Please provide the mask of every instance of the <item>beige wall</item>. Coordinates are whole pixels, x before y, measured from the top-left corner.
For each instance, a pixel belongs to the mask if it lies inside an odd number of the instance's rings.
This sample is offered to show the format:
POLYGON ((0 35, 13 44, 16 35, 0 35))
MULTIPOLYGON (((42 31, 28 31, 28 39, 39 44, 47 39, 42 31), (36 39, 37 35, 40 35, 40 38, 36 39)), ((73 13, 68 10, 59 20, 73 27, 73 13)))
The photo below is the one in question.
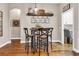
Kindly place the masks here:
POLYGON ((4 36, 0 37, 0 46, 5 43, 9 41, 10 41, 9 38, 9 26, 8 13, 8 4, 4 3, 1 4, 0 2, 0 11, 4 12, 3 13, 3 35, 4 36))

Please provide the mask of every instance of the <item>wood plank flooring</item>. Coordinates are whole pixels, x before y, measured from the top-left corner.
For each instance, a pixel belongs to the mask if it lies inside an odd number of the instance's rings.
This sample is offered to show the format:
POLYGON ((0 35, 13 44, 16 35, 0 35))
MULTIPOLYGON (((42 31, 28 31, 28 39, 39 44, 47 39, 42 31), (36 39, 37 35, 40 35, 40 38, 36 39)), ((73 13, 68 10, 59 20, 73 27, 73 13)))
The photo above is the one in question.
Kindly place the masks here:
MULTIPOLYGON (((17 44, 17 45, 8 44, 1 48, 0 48, 0 56, 39 56, 39 53, 38 52, 34 54, 30 52, 28 55, 25 50, 25 44, 23 43, 22 44, 19 44, 19 45, 17 44)), ((71 45, 66 44, 66 45, 61 45, 60 43, 53 43, 53 49, 52 49, 52 52, 51 49, 49 49, 49 56, 73 56, 74 55, 73 52, 71 51, 71 45)), ((47 56, 47 54, 45 52, 41 52, 40 56, 47 56)), ((49 47, 50 48, 50 47, 49 47)))

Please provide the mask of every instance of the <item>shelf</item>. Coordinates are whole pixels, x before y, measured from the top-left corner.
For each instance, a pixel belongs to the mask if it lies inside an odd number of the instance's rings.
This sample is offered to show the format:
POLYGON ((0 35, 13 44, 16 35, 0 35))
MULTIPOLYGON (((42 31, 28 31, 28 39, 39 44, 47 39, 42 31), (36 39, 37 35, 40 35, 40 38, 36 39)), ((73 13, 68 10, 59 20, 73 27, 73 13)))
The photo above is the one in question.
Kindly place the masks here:
POLYGON ((25 15, 30 16, 53 16, 53 14, 51 13, 40 14, 28 13, 25 15))

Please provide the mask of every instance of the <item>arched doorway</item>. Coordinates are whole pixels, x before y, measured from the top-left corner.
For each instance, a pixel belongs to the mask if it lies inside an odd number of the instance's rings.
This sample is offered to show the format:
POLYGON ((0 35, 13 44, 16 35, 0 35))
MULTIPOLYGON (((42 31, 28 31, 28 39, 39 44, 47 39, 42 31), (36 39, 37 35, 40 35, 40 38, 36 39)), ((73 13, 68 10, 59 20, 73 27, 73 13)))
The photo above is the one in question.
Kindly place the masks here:
POLYGON ((20 39, 21 35, 20 31, 21 33, 20 29, 21 31, 20 26, 20 20, 21 10, 17 8, 14 8, 10 10, 10 15, 9 13, 10 17, 10 21, 9 19, 10 23, 9 21, 10 25, 10 39, 20 39))

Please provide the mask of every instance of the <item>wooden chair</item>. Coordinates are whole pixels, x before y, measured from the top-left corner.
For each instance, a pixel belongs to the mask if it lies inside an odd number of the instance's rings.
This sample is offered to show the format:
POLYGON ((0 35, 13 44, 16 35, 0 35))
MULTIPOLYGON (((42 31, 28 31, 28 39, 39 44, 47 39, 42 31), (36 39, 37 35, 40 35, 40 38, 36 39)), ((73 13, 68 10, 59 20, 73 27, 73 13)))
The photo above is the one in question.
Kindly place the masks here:
MULTIPOLYGON (((40 53, 40 48, 43 47, 45 49, 43 50, 47 52, 47 55, 49 55, 49 50, 48 52, 49 47, 49 43, 48 38, 49 29, 47 28, 41 28, 39 29, 40 31, 40 38, 39 43, 40 41, 39 46, 39 51, 40 53)), ((40 54, 39 53, 39 55, 40 55, 40 54)))
POLYGON ((36 28, 31 28, 31 34, 33 37, 31 46, 33 47, 31 49, 33 53, 37 52, 39 44, 39 40, 38 42, 39 38, 39 30, 36 28))
POLYGON ((52 35, 53 28, 49 28, 48 36, 50 41, 50 45, 51 47, 50 47, 52 51, 52 35))
POLYGON ((29 51, 29 47, 30 47, 29 43, 31 43, 29 41, 30 37, 28 33, 28 28, 24 28, 25 36, 25 51, 27 48, 27 54, 29 51))

